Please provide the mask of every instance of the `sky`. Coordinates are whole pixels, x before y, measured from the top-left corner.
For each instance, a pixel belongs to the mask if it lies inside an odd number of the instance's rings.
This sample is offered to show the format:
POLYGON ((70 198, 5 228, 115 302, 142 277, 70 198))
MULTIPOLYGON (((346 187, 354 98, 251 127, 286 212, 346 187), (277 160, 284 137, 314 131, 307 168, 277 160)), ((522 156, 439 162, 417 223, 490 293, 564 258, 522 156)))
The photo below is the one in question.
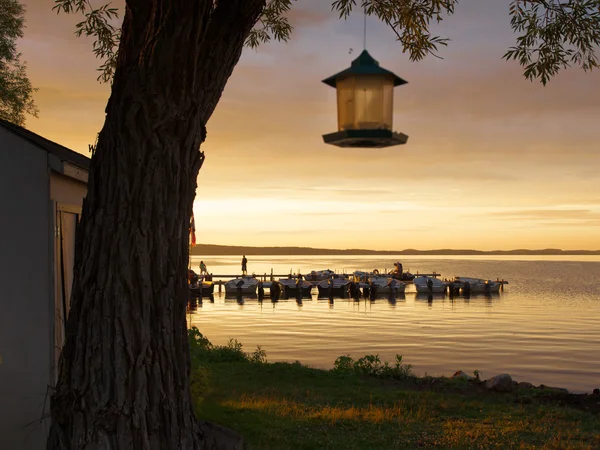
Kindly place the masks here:
MULTIPOLYGON (((357 10, 346 22, 331 11, 331 0, 298 0, 289 16, 295 28, 290 42, 264 44, 256 50, 246 48, 207 127, 208 137, 202 148, 207 158, 200 173, 194 209, 199 243, 258 246, 307 246, 325 248, 363 248, 383 250, 454 248, 487 250, 525 248, 600 249, 600 71, 586 73, 575 67, 562 72, 546 86, 526 80, 518 63, 501 59, 516 37, 509 28, 508 0, 461 0, 454 15, 433 26, 433 33, 452 39, 439 53, 442 59, 431 57, 412 63, 390 29, 375 18, 367 18, 367 50, 381 65, 409 82, 394 91, 394 130, 409 135, 408 144, 381 149, 346 149, 324 144, 321 135, 337 131, 336 92, 320 81, 348 67, 363 49, 363 15, 357 10)), ((111 88, 96 81, 99 62, 92 53, 92 40, 74 36, 74 25, 81 18, 52 12, 52 0, 23 0, 27 9, 25 37, 17 43, 36 91, 35 100, 40 110, 39 118, 28 118, 26 128, 85 155, 104 122, 104 110, 111 88)))

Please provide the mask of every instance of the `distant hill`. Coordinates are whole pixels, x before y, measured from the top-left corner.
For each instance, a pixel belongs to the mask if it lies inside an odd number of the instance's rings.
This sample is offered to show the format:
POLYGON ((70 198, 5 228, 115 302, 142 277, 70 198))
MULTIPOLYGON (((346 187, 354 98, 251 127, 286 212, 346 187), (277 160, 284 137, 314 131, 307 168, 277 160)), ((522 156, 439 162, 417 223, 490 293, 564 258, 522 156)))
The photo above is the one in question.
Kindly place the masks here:
POLYGON ((486 251, 466 249, 446 249, 424 250, 410 249, 383 251, 379 250, 357 249, 328 249, 305 247, 262 247, 240 246, 230 246, 207 244, 199 244, 191 250, 192 255, 310 255, 600 255, 600 250, 572 250, 546 249, 532 250, 528 249, 498 250, 486 251))

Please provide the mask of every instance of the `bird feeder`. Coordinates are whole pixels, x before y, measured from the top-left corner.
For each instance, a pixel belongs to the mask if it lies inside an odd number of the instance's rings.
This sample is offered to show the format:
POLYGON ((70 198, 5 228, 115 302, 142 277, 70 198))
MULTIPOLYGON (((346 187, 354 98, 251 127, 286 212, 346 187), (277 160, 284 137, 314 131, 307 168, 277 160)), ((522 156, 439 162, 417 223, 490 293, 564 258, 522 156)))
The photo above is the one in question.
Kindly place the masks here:
POLYGON ((365 50, 351 63, 351 67, 322 81, 328 85, 337 89, 338 132, 323 135, 323 142, 341 147, 380 148, 396 145, 405 144, 409 138, 406 134, 393 132, 393 88, 408 83, 393 73, 379 66, 378 62, 365 50))

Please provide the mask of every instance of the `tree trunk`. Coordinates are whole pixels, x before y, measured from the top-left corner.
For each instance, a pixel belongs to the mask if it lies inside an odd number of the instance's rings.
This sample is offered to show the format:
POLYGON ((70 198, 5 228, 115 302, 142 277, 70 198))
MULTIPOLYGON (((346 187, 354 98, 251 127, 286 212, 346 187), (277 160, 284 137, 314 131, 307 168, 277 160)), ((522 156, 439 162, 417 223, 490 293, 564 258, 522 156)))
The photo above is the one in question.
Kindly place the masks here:
POLYGON ((265 0, 127 0, 118 61, 105 120, 91 164, 88 188, 78 232, 71 310, 68 319, 66 341, 60 361, 60 375, 51 403, 52 424, 47 448, 64 450, 85 449, 191 449, 214 448, 220 428, 198 425, 193 413, 189 387, 190 364, 185 312, 188 295, 187 278, 189 224, 198 173, 204 159, 200 146, 206 135, 206 124, 241 53, 244 41, 263 8, 265 0))

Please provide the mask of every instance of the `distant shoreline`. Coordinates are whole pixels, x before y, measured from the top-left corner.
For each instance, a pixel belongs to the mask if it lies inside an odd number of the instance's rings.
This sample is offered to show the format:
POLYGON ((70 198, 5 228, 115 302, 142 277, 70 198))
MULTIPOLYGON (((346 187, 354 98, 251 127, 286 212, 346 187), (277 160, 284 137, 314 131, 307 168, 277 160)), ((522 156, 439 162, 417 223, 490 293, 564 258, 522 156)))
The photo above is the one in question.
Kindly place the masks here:
POLYGON ((465 255, 576 255, 600 255, 600 250, 575 250, 543 249, 533 250, 529 249, 497 250, 486 251, 467 249, 462 250, 456 249, 419 250, 415 249, 393 250, 389 251, 361 249, 329 249, 305 247, 262 247, 240 246, 230 246, 207 244, 197 244, 191 251, 191 255, 238 255, 242 254, 249 255, 303 255, 307 256, 314 255, 402 255, 413 256, 420 255, 443 256, 454 255, 458 256, 465 255))

